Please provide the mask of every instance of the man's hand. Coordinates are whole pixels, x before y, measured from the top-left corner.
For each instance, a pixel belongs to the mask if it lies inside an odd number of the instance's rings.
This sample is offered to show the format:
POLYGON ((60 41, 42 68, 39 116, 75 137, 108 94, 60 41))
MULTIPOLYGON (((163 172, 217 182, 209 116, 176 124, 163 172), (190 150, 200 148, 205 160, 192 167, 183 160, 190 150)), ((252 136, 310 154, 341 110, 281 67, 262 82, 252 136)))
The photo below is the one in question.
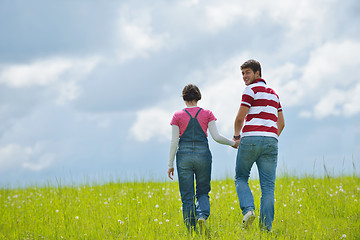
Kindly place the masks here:
POLYGON ((173 180, 174 172, 174 168, 168 168, 168 177, 172 180, 173 180))

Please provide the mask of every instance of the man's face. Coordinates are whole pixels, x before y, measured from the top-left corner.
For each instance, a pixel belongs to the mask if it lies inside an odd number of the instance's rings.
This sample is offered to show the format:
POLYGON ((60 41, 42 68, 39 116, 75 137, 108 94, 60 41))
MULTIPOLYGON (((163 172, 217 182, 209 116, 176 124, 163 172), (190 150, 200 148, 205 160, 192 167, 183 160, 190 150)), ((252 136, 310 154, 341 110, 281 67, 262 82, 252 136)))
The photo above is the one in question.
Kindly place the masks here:
POLYGON ((242 69, 243 80, 244 80, 246 86, 250 85, 251 84, 255 81, 256 77, 255 79, 255 74, 251 68, 246 68, 242 69))

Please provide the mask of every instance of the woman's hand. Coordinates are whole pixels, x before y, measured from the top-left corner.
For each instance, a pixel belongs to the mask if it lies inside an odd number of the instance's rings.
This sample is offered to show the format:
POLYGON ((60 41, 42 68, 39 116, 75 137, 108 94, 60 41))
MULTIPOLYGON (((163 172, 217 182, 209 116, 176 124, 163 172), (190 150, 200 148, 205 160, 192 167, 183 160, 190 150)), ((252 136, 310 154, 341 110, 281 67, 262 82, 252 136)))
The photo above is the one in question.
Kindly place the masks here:
POLYGON ((168 177, 172 180, 173 180, 174 172, 174 168, 168 168, 168 177))
POLYGON ((235 140, 235 145, 233 146, 232 147, 236 149, 238 148, 240 141, 241 140, 235 140))

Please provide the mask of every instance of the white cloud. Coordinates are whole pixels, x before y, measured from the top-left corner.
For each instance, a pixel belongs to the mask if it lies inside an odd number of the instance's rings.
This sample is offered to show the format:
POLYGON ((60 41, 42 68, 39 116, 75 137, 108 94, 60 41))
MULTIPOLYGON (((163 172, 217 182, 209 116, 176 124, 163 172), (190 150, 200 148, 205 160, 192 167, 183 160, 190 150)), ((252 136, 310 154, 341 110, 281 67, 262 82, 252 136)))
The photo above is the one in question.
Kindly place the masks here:
POLYGON ((236 21, 239 16, 243 13, 244 13, 244 9, 242 5, 234 3, 219 2, 215 2, 217 3, 210 4, 205 7, 206 11, 205 9, 206 16, 205 20, 208 24, 204 25, 209 31, 213 32, 217 32, 217 31, 227 27, 236 21))
POLYGON ((100 57, 93 57, 82 59, 62 58, 52 58, 34 61, 28 64, 19 64, 4 66, 0 72, 0 83, 1 83, 13 88, 22 88, 35 86, 39 86, 49 88, 54 88, 58 93, 57 103, 62 104, 68 101, 74 100, 79 94, 80 90, 77 82, 92 71, 100 61, 100 57))
POLYGON ((234 120, 240 105, 242 93, 245 87, 240 70, 240 65, 249 58, 247 53, 232 58, 225 62, 217 68, 211 70, 209 69, 205 69, 206 74, 205 78, 207 81, 203 83, 201 89, 203 97, 199 105, 211 110, 218 119, 217 124, 221 134, 232 134, 234 120))
POLYGON ((314 115, 318 118, 334 115, 343 115, 349 117, 354 115, 360 113, 359 93, 354 90, 360 87, 358 78, 360 75, 360 58, 357 56, 360 51, 360 41, 349 41, 331 42, 325 44, 314 51, 304 69, 304 73, 300 81, 302 90, 300 102, 309 99, 314 99, 314 115))
POLYGON ((67 82, 63 82, 59 83, 58 87, 59 91, 59 95, 57 100, 55 101, 60 105, 62 105, 68 101, 71 101, 77 98, 79 95, 81 91, 80 92, 80 87, 74 81, 71 81, 67 82))
MULTIPOLYGON (((10 34, 4 28, 4 45, 8 46, 1 59, 0 74, 0 115, 4 121, 0 130, 0 177, 5 178, 13 174, 20 178, 19 170, 35 171, 32 177, 43 178, 47 171, 35 172, 51 167, 56 160, 67 168, 76 170, 83 160, 104 158, 103 162, 88 162, 87 171, 98 171, 114 165, 111 159, 129 159, 127 148, 130 140, 148 141, 144 145, 150 149, 156 140, 168 141, 171 133, 170 121, 173 113, 185 106, 180 96, 182 85, 192 81, 199 86, 204 96, 198 105, 212 110, 218 119, 217 123, 221 134, 231 137, 234 117, 239 106, 243 86, 239 65, 251 55, 263 63, 264 77, 280 96, 290 132, 302 120, 286 112, 299 113, 300 117, 308 118, 320 120, 298 133, 299 142, 313 135, 314 144, 331 129, 335 129, 337 120, 344 120, 349 131, 339 131, 339 151, 355 152, 355 160, 359 151, 348 141, 356 139, 352 131, 360 115, 359 48, 356 13, 349 7, 358 5, 355 0, 341 4, 334 0, 267 1, 209 0, 186 0, 182 1, 129 2, 119 11, 118 6, 125 3, 105 4, 93 3, 98 7, 97 18, 103 18, 99 23, 88 21, 93 16, 85 9, 70 15, 57 14, 56 19, 67 18, 77 21, 73 28, 59 28, 56 35, 49 35, 44 31, 30 39, 18 38, 27 34, 27 29, 12 27, 16 31, 10 34), (151 98, 152 107, 142 109, 137 106, 149 106, 142 97, 132 102, 126 102, 124 108, 116 103, 115 90, 109 92, 109 88, 123 90, 124 80, 133 81, 130 86, 135 87, 155 78, 153 85, 165 95, 159 103, 154 103, 159 96, 151 98), (94 55, 93 51, 103 51, 107 55, 100 64, 87 58, 71 58, 61 57, 33 60, 44 54, 53 54, 54 46, 61 56, 68 56, 73 51, 84 54, 94 55), (52 147, 36 147, 38 138, 59 143, 52 147), (23 64, 4 65, 11 54, 12 61, 31 59, 23 64), (162 72, 148 70, 163 63, 169 59, 162 72), (125 129, 132 139, 123 138, 122 126, 128 126, 130 121, 133 126, 125 129), (130 74, 139 68, 139 63, 149 66, 138 74, 130 74), (65 104, 75 99, 82 100, 72 105, 59 107, 55 104, 65 104), (101 36, 80 46, 85 37, 101 36), (84 82, 96 67, 97 73, 89 82, 84 82), (61 42, 74 42, 61 50, 61 42), (102 99, 108 99, 101 105, 93 104, 102 99), (128 75, 117 82, 119 74, 128 75), (173 92, 173 97, 168 98, 169 92, 173 92), (31 51, 19 51, 24 47, 31 51), (126 61, 132 59, 141 59, 141 61, 126 61), (87 102, 86 109, 80 105, 87 102), (8 169, 10 174, 1 174, 8 169)), ((331 154, 332 144, 325 143, 306 153, 312 155, 331 154)), ((30 26, 42 21, 45 29, 51 29, 51 19, 36 18, 35 14, 30 26)), ((283 153, 293 155, 292 141, 284 141, 283 153)), ((142 162, 135 159, 127 164, 125 160, 122 169, 132 168, 133 163, 142 162)), ((24 9, 20 9, 12 18, 18 18, 24 9)), ((161 155, 166 146, 155 153, 161 155)), ((41 10, 42 6, 33 6, 41 10)), ((217 153, 222 156, 223 150, 217 153)))
POLYGON ((199 0, 183 0, 185 1, 180 1, 180 5, 187 7, 191 7, 196 5, 199 4, 199 0))
POLYGON ((308 111, 304 110, 306 111, 301 111, 299 114, 300 117, 305 118, 311 118, 312 116, 312 112, 310 111, 308 111))
POLYGON ((11 169, 21 168, 26 169, 33 171, 39 171, 49 167, 54 160, 54 154, 46 152, 46 144, 39 142, 32 146, 22 146, 18 144, 9 144, 5 146, 0 148, 0 171, 4 172, 11 169))
POLYGON ((302 98, 304 89, 299 80, 294 77, 301 72, 301 68, 292 63, 287 62, 282 65, 278 67, 272 69, 272 68, 267 69, 265 65, 266 73, 265 76, 263 76, 270 86, 274 88, 279 96, 281 102, 283 106, 292 106, 301 104, 300 98, 302 98))
POLYGON ((12 87, 25 87, 34 85, 45 86, 53 83, 59 80, 59 76, 66 71, 68 71, 72 66, 71 62, 64 59, 49 59, 51 60, 36 61, 32 63, 28 64, 14 65, 6 67, 0 74, 0 83, 4 83, 12 87))
POLYGON ((112 122, 118 122, 115 120, 120 116, 122 116, 126 113, 122 112, 118 113, 118 112, 97 113, 88 112, 81 112, 83 113, 76 114, 76 120, 79 124, 83 124, 88 122, 98 127, 99 128, 105 129, 110 128, 113 126, 112 122))
POLYGON ((360 93, 359 95, 360 87, 360 83, 349 89, 345 90, 332 89, 322 97, 320 101, 315 105, 314 110, 314 116, 319 119, 329 116, 337 116, 341 115, 346 117, 350 117, 356 114, 360 113, 360 93))
POLYGON ((303 31, 306 29, 314 30, 320 25, 326 23, 323 21, 326 16, 328 8, 332 3, 327 0, 319 0, 315 1, 307 0, 295 1, 277 0, 269 2, 265 0, 261 3, 256 2, 256 5, 260 7, 264 13, 264 14, 268 14, 277 22, 288 27, 289 30, 288 35, 303 31))
MULTIPOLYGON (((300 116, 306 118, 313 116, 319 119, 326 117, 343 115, 349 117, 360 113, 360 101, 358 91, 360 85, 357 78, 352 76, 360 76, 360 71, 357 67, 360 63, 360 59, 356 56, 360 49, 360 42, 352 41, 328 42, 313 51, 309 60, 304 67, 298 67, 292 63, 287 63, 276 68, 266 70, 264 78, 268 80, 269 85, 275 89, 279 95, 282 103, 285 107, 306 106, 303 110, 299 112, 300 116)), ((194 75, 199 76, 199 86, 204 98, 198 103, 203 107, 212 110, 218 119, 218 125, 223 134, 231 134, 234 118, 238 109, 244 87, 239 69, 241 63, 248 59, 248 53, 230 59, 222 65, 213 69, 194 70, 195 73, 189 73, 189 78, 194 75)), ((146 109, 138 112, 136 124, 131 128, 136 137, 145 141, 155 137, 166 137, 169 132, 168 124, 170 120, 169 114, 174 112, 173 106, 160 102, 158 107, 146 109), (148 119, 156 119, 156 124, 148 119)))
POLYGON ((139 141, 148 141, 153 138, 170 139, 171 135, 170 120, 171 122, 171 113, 163 109, 156 107, 151 108, 142 110, 137 113, 137 119, 131 128, 130 133, 139 141))
POLYGON ((322 118, 324 117, 334 115, 332 116, 337 116, 341 114, 341 106, 344 102, 346 97, 343 91, 336 90, 332 90, 329 92, 323 97, 321 99, 314 107, 314 114, 316 118, 322 118))
POLYGON ((360 83, 359 83, 354 87, 353 87, 345 94, 346 98, 346 100, 343 105, 344 113, 345 116, 352 116, 356 114, 360 113, 360 83))
POLYGON ((326 0, 313 1, 309 0, 295 1, 278 0, 270 1, 265 0, 255 1, 242 1, 234 0, 218 1, 215 0, 211 1, 203 1, 200 5, 197 1, 191 2, 189 1, 181 6, 193 7, 193 11, 197 12, 196 16, 197 20, 195 23, 199 29, 215 33, 221 30, 229 27, 233 24, 239 21, 248 23, 255 22, 268 18, 275 23, 287 29, 287 38, 292 39, 301 37, 303 42, 309 42, 309 39, 319 38, 320 41, 322 34, 310 34, 327 30, 326 22, 333 20, 328 15, 328 10, 333 3, 326 0), (309 33, 304 36, 299 33, 303 32, 309 33))
POLYGON ((304 69, 302 80, 306 88, 315 89, 319 87, 349 87, 358 81, 355 76, 360 76, 360 58, 357 56, 360 51, 360 41, 346 40, 347 41, 333 42, 327 42, 313 51, 307 64, 304 69))
POLYGON ((54 155, 52 154, 45 154, 45 155, 38 157, 40 158, 36 160, 31 162, 27 161, 23 162, 21 166, 26 169, 33 171, 40 171, 50 166, 54 160, 54 155))
MULTIPOLYGON (((192 82, 198 85, 202 94, 202 100, 199 101, 198 105, 206 109, 210 109, 218 119, 218 126, 221 134, 226 135, 232 134, 233 122, 239 107, 242 93, 244 85, 239 68, 240 64, 248 58, 246 54, 230 59, 222 65, 217 68, 202 69, 202 75, 201 83, 192 82)), ((153 138, 164 139, 170 139, 171 135, 171 129, 169 124, 173 113, 185 106, 181 98, 174 94, 174 98, 161 102, 156 106, 138 111, 136 121, 130 129, 130 133, 139 141, 147 141, 153 138), (181 107, 175 108, 179 106, 179 102, 181 107)), ((190 76, 199 75, 198 70, 195 70, 195 73, 189 73, 188 79, 194 79, 190 76)), ((180 88, 178 92, 183 91, 180 88)))
POLYGON ((153 32, 153 29, 151 25, 151 16, 148 11, 144 10, 133 10, 128 7, 123 7, 120 12, 120 17, 118 21, 117 31, 118 45, 117 53, 119 58, 121 62, 132 59, 138 57, 147 57, 150 52, 156 52, 166 47, 168 44, 170 37, 168 33, 161 33, 157 34, 153 32))
POLYGON ((360 113, 360 101, 356 90, 359 86, 360 67, 360 58, 357 56, 360 51, 360 41, 349 40, 337 42, 327 42, 312 51, 308 61, 304 66, 297 66, 291 62, 266 71, 265 79, 269 79, 270 85, 274 87, 279 95, 282 103, 287 107, 304 106, 307 108, 298 114, 306 118, 313 116, 319 119, 329 116, 336 116, 343 115, 347 117, 360 113))

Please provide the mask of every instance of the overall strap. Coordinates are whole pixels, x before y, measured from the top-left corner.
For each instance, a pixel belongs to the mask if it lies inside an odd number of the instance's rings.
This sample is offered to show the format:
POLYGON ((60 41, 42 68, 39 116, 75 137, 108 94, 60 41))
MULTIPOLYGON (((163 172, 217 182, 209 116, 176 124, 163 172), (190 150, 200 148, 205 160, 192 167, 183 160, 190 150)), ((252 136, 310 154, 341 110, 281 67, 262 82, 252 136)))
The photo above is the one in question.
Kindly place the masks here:
POLYGON ((190 117, 191 118, 192 118, 191 114, 185 109, 183 109, 190 117))
MULTIPOLYGON (((197 117, 199 113, 202 109, 201 107, 196 114, 194 118, 198 118, 197 117)), ((191 117, 189 118, 193 118, 189 112, 185 109, 182 109, 191 117)))
POLYGON ((196 114, 195 117, 196 119, 199 113, 202 109, 201 107, 196 114))

